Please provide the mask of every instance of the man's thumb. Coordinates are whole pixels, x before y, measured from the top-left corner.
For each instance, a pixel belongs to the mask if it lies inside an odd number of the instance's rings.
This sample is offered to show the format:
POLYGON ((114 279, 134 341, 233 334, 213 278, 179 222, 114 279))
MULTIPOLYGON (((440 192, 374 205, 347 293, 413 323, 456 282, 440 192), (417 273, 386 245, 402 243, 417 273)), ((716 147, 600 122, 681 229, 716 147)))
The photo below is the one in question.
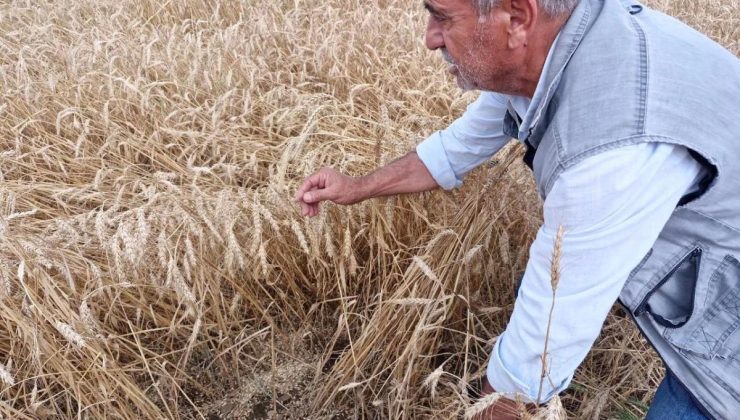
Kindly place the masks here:
POLYGON ((322 201, 328 199, 328 195, 325 190, 313 190, 315 191, 306 192, 303 196, 303 201, 307 203, 314 203, 322 201))

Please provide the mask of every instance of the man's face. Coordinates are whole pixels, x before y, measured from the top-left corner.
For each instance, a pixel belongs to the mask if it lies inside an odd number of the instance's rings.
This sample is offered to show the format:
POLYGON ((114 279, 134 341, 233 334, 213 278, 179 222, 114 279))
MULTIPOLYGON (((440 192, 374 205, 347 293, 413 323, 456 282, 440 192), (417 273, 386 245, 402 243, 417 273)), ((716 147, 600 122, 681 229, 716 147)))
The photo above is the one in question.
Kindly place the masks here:
POLYGON ((426 46, 432 50, 440 50, 444 59, 448 62, 448 71, 456 77, 458 85, 463 89, 471 89, 488 90, 509 93, 508 78, 515 71, 509 52, 506 47, 507 35, 494 12, 487 16, 478 16, 471 0, 425 0, 424 4, 429 13, 429 18, 426 33, 426 46))

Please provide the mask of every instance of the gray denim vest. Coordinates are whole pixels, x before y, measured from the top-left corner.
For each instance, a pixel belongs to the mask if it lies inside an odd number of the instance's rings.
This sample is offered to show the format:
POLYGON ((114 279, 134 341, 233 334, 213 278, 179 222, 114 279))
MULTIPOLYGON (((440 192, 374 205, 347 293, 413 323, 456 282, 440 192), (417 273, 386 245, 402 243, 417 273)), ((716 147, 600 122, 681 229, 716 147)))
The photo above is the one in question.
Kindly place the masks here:
POLYGON ((519 132, 519 119, 510 106, 504 121, 504 132, 525 142, 529 148, 524 160, 533 168, 540 195, 545 198, 560 173, 585 158, 610 149, 645 142, 661 142, 686 146, 709 173, 700 192, 683 198, 650 251, 629 276, 619 299, 672 371, 710 418, 740 419, 740 213, 740 59, 696 31, 667 16, 628 0, 582 0, 560 33, 543 85, 531 102, 538 109, 530 130, 519 132))

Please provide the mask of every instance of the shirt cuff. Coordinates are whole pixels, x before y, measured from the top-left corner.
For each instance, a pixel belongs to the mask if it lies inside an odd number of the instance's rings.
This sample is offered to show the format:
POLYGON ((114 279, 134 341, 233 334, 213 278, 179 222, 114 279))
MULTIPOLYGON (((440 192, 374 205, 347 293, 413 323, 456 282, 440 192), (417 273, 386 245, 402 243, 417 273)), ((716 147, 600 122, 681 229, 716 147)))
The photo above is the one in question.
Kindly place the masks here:
MULTIPOLYGON (((519 398, 525 403, 536 403, 538 395, 540 378, 530 378, 533 382, 531 386, 515 376, 506 366, 501 357, 500 347, 505 339, 505 334, 502 334, 496 342, 493 349, 486 372, 486 376, 488 381, 491 386, 497 393, 501 393, 505 398, 514 399, 519 398)), ((557 387, 553 388, 550 380, 546 377, 542 385, 543 389, 540 398, 540 403, 546 402, 567 388, 572 378, 572 375, 561 382, 557 387)))
POLYGON ((416 148, 416 152, 418 156, 439 186, 446 190, 450 190, 462 186, 462 181, 457 178, 453 169, 447 157, 446 152, 442 143, 441 132, 437 131, 419 144, 416 148))

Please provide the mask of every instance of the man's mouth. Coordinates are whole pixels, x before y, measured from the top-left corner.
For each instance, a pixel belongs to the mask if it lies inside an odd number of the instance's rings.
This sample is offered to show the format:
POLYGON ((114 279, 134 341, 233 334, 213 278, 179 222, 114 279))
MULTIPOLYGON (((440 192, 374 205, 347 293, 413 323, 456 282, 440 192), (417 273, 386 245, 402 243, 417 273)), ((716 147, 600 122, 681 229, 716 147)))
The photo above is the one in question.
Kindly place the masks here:
POLYGON ((447 68, 448 72, 454 75, 458 75, 459 74, 459 70, 457 65, 453 59, 450 55, 446 50, 442 50, 441 53, 443 58, 447 64, 447 68))

